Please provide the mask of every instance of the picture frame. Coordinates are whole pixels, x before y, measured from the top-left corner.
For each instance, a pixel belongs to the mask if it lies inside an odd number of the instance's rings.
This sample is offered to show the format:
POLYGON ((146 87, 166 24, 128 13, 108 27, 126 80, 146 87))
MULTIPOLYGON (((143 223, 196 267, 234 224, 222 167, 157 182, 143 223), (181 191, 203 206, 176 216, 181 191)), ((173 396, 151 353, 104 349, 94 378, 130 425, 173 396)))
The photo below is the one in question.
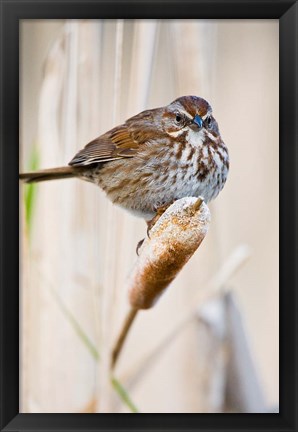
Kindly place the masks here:
POLYGON ((232 2, 215 0, 207 1, 126 1, 71 0, 31 2, 26 0, 1 0, 1 167, 1 250, 1 431, 27 430, 49 431, 78 430, 118 431, 125 430, 147 431, 230 430, 252 430, 297 431, 297 315, 297 237, 296 218, 297 198, 296 159, 297 137, 297 50, 297 29, 298 5, 296 1, 272 0, 258 2, 251 0, 232 2), (134 416, 119 414, 19 414, 19 233, 17 228, 19 224, 19 144, 19 21, 23 19, 51 19, 55 18, 84 19, 109 18, 151 18, 278 19, 280 31, 280 173, 280 350, 280 412, 276 414, 157 414, 145 414, 134 416))

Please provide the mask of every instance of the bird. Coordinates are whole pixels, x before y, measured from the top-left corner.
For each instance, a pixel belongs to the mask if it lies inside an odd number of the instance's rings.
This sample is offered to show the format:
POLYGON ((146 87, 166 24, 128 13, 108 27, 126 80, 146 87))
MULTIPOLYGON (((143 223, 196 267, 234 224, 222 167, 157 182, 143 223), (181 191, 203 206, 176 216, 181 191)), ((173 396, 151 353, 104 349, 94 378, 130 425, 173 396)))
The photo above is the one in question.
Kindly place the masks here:
POLYGON ((143 111, 103 134, 90 142, 74 156, 67 166, 19 174, 20 179, 28 183, 75 177, 95 184, 101 187, 113 203, 144 219, 149 227, 167 207, 180 198, 189 196, 200 197, 207 203, 214 199, 225 186, 229 170, 229 157, 228 150, 221 137, 218 124, 213 115, 211 105, 204 98, 196 96, 181 96, 166 106, 143 111))

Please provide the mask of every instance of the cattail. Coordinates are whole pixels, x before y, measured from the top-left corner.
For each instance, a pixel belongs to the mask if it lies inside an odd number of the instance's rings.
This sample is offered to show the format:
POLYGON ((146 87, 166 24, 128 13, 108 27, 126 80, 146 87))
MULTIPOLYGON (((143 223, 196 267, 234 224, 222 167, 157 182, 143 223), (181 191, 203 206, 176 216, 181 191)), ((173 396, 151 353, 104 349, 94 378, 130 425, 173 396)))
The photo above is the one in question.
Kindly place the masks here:
POLYGON ((171 283, 202 242, 208 230, 210 219, 210 213, 206 204, 199 198, 186 197, 179 200, 172 204, 164 214, 159 219, 150 232, 150 238, 146 239, 141 249, 139 258, 133 270, 128 283, 129 287, 129 298, 131 306, 136 309, 147 309, 153 306, 167 286, 171 283))
POLYGON ((158 220, 150 232, 150 237, 145 240, 140 250, 140 254, 133 269, 128 281, 129 297, 131 308, 127 316, 117 340, 112 355, 112 367, 114 367, 127 335, 139 309, 147 309, 153 306, 166 288, 172 282, 179 272, 191 257, 202 242, 208 230, 210 221, 210 213, 208 207, 201 198, 185 197, 172 204, 158 220))

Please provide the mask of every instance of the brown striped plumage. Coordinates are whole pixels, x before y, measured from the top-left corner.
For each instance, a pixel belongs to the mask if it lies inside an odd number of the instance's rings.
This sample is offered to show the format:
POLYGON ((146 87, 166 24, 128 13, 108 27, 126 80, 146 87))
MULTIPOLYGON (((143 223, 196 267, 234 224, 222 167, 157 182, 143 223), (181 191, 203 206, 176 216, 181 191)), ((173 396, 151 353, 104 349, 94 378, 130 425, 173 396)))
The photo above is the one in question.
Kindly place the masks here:
POLYGON ((54 178, 77 177, 98 184, 113 202, 147 219, 152 218, 158 209, 184 196, 202 196, 207 202, 216 197, 225 184, 229 167, 228 151, 220 136, 217 123, 212 115, 211 107, 206 100, 193 96, 185 96, 177 99, 168 106, 145 111, 129 119, 123 124, 107 132, 87 145, 77 153, 67 167, 19 175, 27 181, 40 181, 54 178))

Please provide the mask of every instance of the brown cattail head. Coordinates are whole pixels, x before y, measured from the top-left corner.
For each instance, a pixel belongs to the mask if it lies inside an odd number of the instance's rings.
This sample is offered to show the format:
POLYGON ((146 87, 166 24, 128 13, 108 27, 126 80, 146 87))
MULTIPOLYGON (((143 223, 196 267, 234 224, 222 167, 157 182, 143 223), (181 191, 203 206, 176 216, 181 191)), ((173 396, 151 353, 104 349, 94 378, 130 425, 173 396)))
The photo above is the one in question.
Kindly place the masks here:
POLYGON ((175 202, 169 207, 156 223, 150 232, 150 238, 146 239, 140 251, 140 255, 132 272, 129 281, 129 298, 131 306, 136 309, 147 309, 153 306, 166 287, 171 283, 202 242, 208 230, 210 219, 210 213, 208 207, 201 198, 185 197, 175 202))

